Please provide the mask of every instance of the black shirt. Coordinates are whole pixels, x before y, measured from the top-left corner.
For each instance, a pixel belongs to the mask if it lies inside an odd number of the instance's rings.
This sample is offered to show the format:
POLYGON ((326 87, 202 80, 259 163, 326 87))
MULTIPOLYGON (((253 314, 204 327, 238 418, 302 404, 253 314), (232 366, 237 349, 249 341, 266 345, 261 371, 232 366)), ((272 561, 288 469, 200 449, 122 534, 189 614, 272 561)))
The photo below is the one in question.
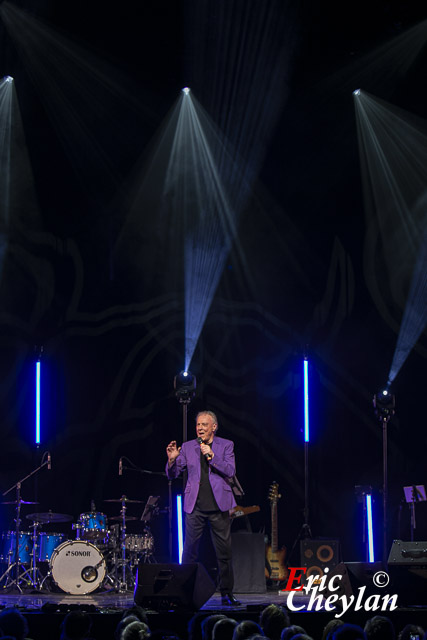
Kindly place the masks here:
POLYGON ((200 452, 200 463, 201 467, 200 484, 196 505, 201 511, 216 511, 219 509, 215 499, 209 479, 209 465, 201 451, 200 452))

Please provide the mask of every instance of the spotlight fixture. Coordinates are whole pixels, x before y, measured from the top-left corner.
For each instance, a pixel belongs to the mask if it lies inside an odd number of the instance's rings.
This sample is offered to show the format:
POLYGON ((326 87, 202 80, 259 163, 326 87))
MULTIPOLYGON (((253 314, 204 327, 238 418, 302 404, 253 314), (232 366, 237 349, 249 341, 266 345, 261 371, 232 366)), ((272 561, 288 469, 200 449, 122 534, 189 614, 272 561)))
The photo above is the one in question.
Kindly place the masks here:
POLYGON ((395 401, 395 397, 388 388, 385 388, 378 393, 374 395, 373 402, 375 413, 382 422, 387 421, 394 415, 395 401))
POLYGON ((185 95, 188 95, 190 92, 190 88, 188 87, 184 87, 182 90, 185 95))
POLYGON ((4 82, 8 83, 12 83, 13 81, 13 77, 12 77, 8 75, 3 78, 4 82))
POLYGON ((361 92, 361 90, 359 89, 357 89, 353 91, 353 95, 356 96, 360 96, 361 92))
POLYGON ((196 378, 191 372, 184 370, 175 376, 174 380, 174 384, 175 394, 180 403, 184 403, 186 404, 190 403, 195 394, 196 384, 196 378))

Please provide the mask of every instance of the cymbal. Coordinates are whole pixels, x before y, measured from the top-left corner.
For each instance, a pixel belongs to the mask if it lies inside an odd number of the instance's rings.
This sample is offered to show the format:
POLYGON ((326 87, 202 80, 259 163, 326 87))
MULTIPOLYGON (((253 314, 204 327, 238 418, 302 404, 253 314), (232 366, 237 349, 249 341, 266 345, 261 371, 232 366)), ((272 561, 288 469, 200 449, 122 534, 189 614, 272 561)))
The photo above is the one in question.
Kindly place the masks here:
POLYGON ((105 499, 104 502, 113 502, 120 503, 124 502, 129 503, 137 503, 142 504, 145 502, 140 500, 135 500, 127 498, 124 494, 121 498, 117 499, 105 499))
POLYGON ((74 519, 72 515, 58 513, 48 512, 42 513, 35 513, 27 515, 26 518, 33 521, 47 524, 53 522, 65 522, 70 521, 74 519))
MULTIPOLYGON (((113 517, 109 517, 109 520, 112 521, 123 521, 123 517, 119 516, 115 516, 113 517)), ((134 516, 126 516, 125 519, 125 521, 133 521, 138 520, 138 518, 134 516)))
POLYGON ((16 501, 7 501, 0 503, 3 504, 39 504, 39 502, 29 501, 25 501, 21 499, 19 501, 15 500, 16 501))

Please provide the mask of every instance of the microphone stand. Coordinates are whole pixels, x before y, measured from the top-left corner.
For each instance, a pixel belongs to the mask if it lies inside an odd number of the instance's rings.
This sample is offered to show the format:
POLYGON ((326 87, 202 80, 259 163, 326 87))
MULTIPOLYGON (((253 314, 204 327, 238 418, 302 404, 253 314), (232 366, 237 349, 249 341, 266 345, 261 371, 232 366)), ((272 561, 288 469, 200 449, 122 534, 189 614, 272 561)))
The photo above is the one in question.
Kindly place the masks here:
MULTIPOLYGON (((18 591, 22 594, 22 590, 19 585, 19 580, 26 574, 28 574, 28 570, 25 570, 20 577, 19 546, 19 532, 21 521, 20 517, 21 509, 21 504, 27 503, 21 499, 21 487, 24 482, 37 473, 45 466, 51 464, 49 459, 43 462, 47 452, 45 452, 42 457, 42 464, 36 468, 26 476, 20 480, 1 495, 5 496, 15 489, 16 489, 16 498, 15 502, 16 506, 15 529, 15 550, 14 563, 10 566, 2 577, 9 573, 12 568, 15 568, 15 579, 10 582, 10 586, 15 584, 18 591)), ((32 586, 36 589, 36 569, 34 560, 35 556, 33 547, 33 573, 34 571, 32 586)), ((5 588, 8 588, 8 577, 6 581, 5 588)), ((33 545, 35 545, 37 541, 33 540, 33 545)))

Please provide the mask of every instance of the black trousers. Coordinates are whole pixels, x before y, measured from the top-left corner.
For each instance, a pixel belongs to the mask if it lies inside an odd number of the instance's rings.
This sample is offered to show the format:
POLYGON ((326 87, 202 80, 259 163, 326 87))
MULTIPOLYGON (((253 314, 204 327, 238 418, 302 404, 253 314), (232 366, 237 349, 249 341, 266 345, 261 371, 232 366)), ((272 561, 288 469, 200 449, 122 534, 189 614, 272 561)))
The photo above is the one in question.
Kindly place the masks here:
POLYGON ((232 593, 234 584, 231 549, 231 521, 228 511, 222 512, 218 510, 214 511, 202 511, 195 507, 192 513, 185 515, 185 525, 186 527, 182 563, 193 563, 197 562, 200 541, 205 527, 209 524, 212 541, 215 549, 219 572, 219 586, 221 594, 232 593))

